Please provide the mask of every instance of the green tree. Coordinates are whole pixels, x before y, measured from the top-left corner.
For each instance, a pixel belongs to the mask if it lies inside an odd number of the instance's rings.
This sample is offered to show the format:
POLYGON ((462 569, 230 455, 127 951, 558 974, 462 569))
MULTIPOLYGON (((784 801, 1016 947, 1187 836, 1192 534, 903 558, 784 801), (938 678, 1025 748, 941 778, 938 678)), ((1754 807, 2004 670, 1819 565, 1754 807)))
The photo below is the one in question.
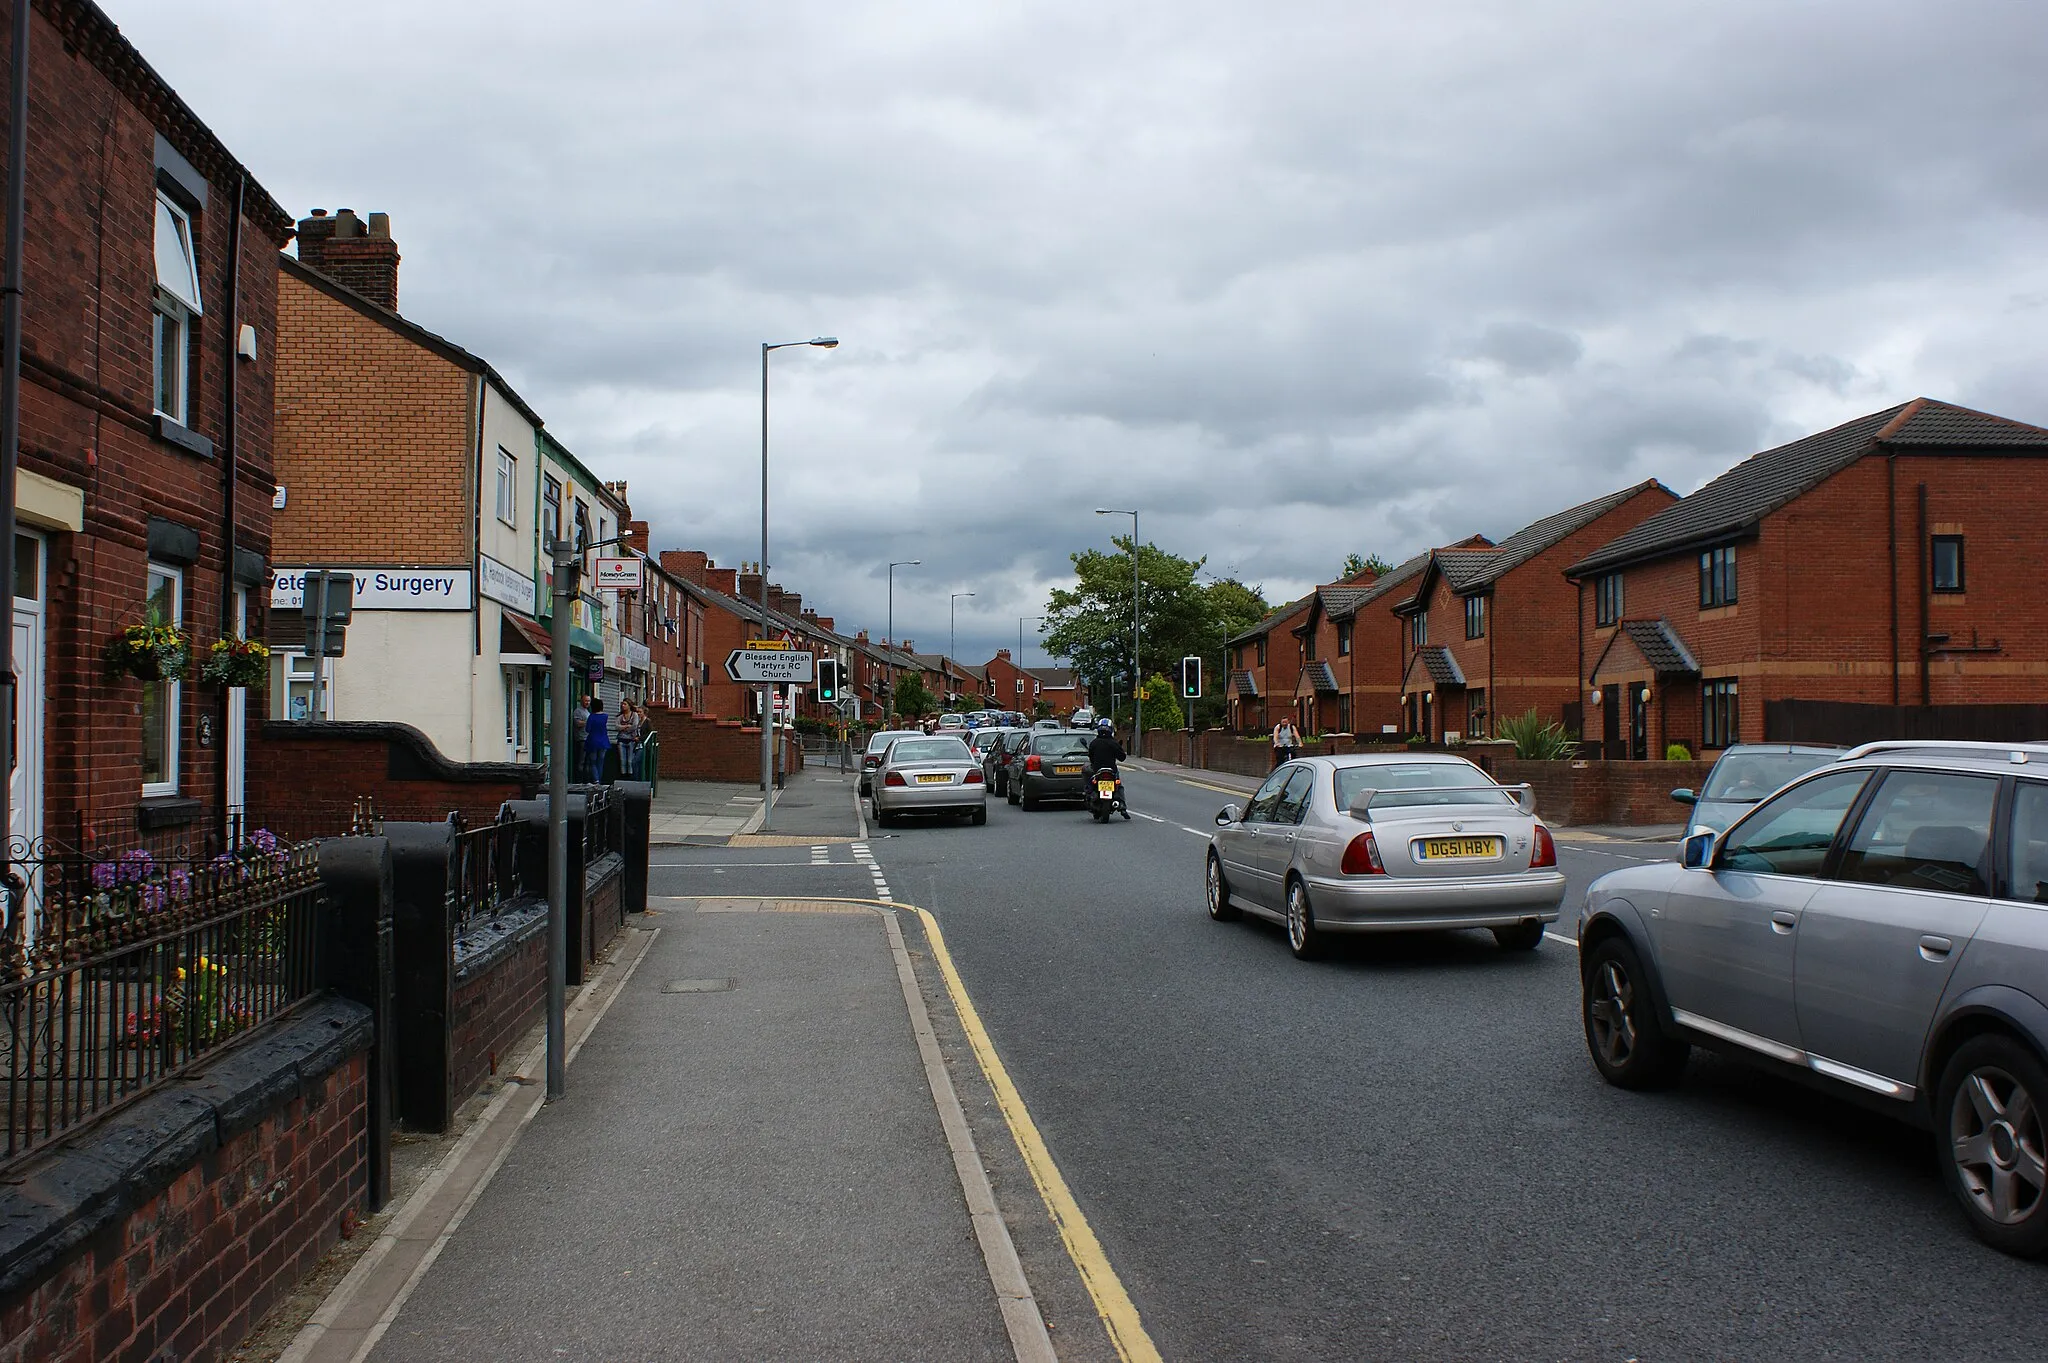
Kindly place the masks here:
POLYGON ((894 711, 898 716, 908 719, 915 719, 938 710, 938 702, 915 673, 906 673, 899 677, 894 697, 894 711))
POLYGON ((1375 553, 1365 556, 1353 552, 1347 556, 1339 575, 1341 580, 1349 580, 1369 571, 1376 576, 1383 576, 1394 567, 1375 553))
POLYGON ((1148 729, 1178 730, 1185 727, 1186 720, 1180 704, 1175 683, 1160 675, 1155 675, 1147 681, 1142 689, 1144 704, 1144 722, 1148 729))

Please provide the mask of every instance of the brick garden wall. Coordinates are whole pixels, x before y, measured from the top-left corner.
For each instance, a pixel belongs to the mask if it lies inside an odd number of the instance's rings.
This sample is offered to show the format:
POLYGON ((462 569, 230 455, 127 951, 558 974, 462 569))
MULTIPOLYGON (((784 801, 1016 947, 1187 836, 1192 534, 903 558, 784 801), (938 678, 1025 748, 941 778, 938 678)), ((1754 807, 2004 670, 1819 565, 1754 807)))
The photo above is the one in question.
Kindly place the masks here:
POLYGON ((339 1238, 344 1213, 361 1205, 366 1191, 367 1074, 365 1053, 359 1052, 187 1169, 127 1217, 93 1237, 75 1259, 0 1310, 0 1358, 37 1363, 141 1363, 145 1360, 217 1358, 234 1346, 274 1303, 293 1288, 339 1238))
MULTIPOLYGON (((649 707, 648 715, 660 737, 662 779, 746 783, 758 783, 760 772, 761 730, 756 726, 686 712, 649 707)), ((803 767, 801 742, 790 742, 784 730, 783 749, 784 770, 792 774, 803 767)))
POLYGON ((333 832, 309 825, 346 817, 354 801, 367 798, 385 816, 439 820, 458 810, 472 826, 494 820, 504 801, 532 798, 545 784, 542 767, 507 763, 455 763, 441 756, 425 735, 407 725, 269 720, 250 728, 246 800, 252 819, 296 834, 295 821, 308 825, 303 832, 333 832))
POLYGON ((454 987, 450 1024, 453 1035, 454 1092, 457 1105, 476 1092, 538 1020, 545 1004, 547 979, 547 919, 543 914, 511 941, 501 953, 492 953, 467 974, 459 974, 454 987))
POLYGON ((586 962, 595 962, 624 927, 623 890, 623 861, 616 857, 606 857, 587 869, 583 920, 585 937, 584 958, 586 962))

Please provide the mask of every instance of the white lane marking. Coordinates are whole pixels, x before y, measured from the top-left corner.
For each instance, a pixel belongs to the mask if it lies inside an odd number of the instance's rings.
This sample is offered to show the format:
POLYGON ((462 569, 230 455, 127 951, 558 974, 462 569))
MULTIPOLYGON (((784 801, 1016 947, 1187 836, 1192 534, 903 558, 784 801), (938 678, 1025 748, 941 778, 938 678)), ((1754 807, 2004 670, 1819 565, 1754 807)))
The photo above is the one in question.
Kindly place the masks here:
POLYGON ((1175 825, 1181 831, 1186 832, 1206 840, 1210 837, 1210 834, 1201 830, 1182 825, 1175 825))
MULTIPOLYGON (((758 862, 745 862, 729 863, 730 868, 738 870, 821 867, 837 869, 844 869, 844 863, 837 866, 830 862, 813 860, 802 862, 764 863, 758 862)), ((705 862, 649 862, 652 867, 670 869, 697 869, 713 867, 715 863, 705 862)), ((717 867, 722 872, 727 868, 717 867)))
POLYGON ((1546 928, 1544 936, 1577 948, 1579 944, 1577 939, 1566 936, 1551 929, 1546 928))
POLYGON ((1156 823, 1163 823, 1167 822, 1165 819, 1139 811, 1131 811, 1133 817, 1156 823))

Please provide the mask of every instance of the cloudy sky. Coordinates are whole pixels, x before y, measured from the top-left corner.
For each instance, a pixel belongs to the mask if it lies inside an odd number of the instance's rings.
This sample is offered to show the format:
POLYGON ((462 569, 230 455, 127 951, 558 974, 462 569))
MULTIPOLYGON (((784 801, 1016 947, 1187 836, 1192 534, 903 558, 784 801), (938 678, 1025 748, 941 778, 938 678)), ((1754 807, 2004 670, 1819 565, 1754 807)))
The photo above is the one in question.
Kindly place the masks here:
POLYGON ((1013 644, 1075 552, 1121 529, 1095 506, 1140 507, 1144 538, 1284 596, 1331 576, 1351 549, 1400 556, 1480 530, 1498 537, 1534 517, 1652 475, 1685 492, 1754 450, 1923 393, 2047 425, 2048 28, 2034 0, 1715 0, 1711 3, 1287 0, 681 3, 677 2, 101 0, 141 50, 286 207, 389 212, 402 254, 401 310, 495 362, 564 442, 608 477, 626 477, 660 547, 704 547, 724 564, 758 556, 758 344, 835 333, 841 348, 776 353, 771 557, 778 579, 848 627, 883 627, 885 563, 896 558, 898 633, 943 649, 955 591, 963 658, 1013 644))

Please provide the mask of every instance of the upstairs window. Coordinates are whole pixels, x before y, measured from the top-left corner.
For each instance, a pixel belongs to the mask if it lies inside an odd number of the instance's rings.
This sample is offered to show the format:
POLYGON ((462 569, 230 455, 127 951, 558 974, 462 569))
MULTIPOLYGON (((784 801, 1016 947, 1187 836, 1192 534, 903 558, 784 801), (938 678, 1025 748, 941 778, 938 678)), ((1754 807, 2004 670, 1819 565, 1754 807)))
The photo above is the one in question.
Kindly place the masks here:
POLYGON ((562 498, 563 488, 561 482, 552 475, 544 475, 541 531, 545 537, 543 548, 550 551, 562 532, 562 498))
POLYGON ((1315 661, 1317 656, 1316 633, 1312 631, 1303 636, 1302 653, 1304 661, 1315 661))
POLYGON ((202 314, 193 232, 190 216, 162 192, 156 198, 155 251, 156 286, 153 292, 154 409, 171 421, 186 425, 189 408, 189 362, 193 324, 202 314))
POLYGON ((1411 617, 1410 627, 1411 643, 1413 647, 1419 648, 1428 645, 1428 625, 1427 612, 1421 612, 1411 617))
POLYGON ((1465 638, 1470 639, 1478 639, 1484 637, 1486 632, 1487 598, 1480 596, 1467 597, 1464 603, 1465 625, 1465 638))
POLYGON ((1257 642, 1256 649, 1256 665, 1263 666, 1267 663, 1266 641, 1262 639, 1257 642))
POLYGON ((1709 550, 1700 554, 1700 608, 1705 609, 1734 605, 1738 599, 1735 545, 1728 545, 1709 550))
POLYGON ((1959 535, 1937 535, 1932 537, 1930 559, 1932 571, 1931 590, 1939 594, 1962 594, 1965 590, 1964 537, 1959 535))
POLYGON ((1623 617, 1624 605, 1623 578, 1619 572, 1600 576, 1596 582, 1596 627, 1606 627, 1616 625, 1623 617))
POLYGON ((1352 622, 1342 622, 1337 625, 1337 652, 1339 657, 1348 656, 1352 653, 1352 622))
POLYGON ((497 452, 496 495, 496 513, 499 520, 507 525, 516 527, 516 498, 517 460, 501 446, 497 452))

